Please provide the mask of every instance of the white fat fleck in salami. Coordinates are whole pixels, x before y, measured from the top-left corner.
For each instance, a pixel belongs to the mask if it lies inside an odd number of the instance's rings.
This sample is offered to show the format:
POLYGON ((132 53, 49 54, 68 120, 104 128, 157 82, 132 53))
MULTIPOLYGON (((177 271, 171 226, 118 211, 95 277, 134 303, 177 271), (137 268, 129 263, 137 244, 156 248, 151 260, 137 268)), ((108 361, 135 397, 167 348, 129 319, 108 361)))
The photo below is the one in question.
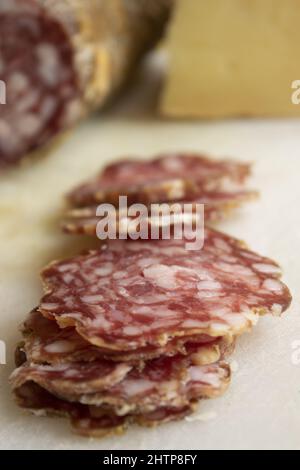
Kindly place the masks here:
POLYGON ((72 352, 74 348, 74 344, 71 342, 67 340, 59 340, 51 343, 45 346, 45 349, 46 353, 53 354, 61 354, 68 353, 72 352))
POLYGON ((240 334, 252 327, 258 314, 273 313, 280 306, 282 312, 290 305, 291 297, 287 287, 278 280, 279 267, 275 262, 248 251, 241 242, 221 233, 207 229, 203 250, 189 252, 184 249, 185 240, 172 240, 129 242, 115 241, 99 250, 65 261, 50 265, 41 273, 47 290, 39 309, 44 316, 57 322, 61 327, 74 326, 79 334, 92 344, 114 351, 131 351, 138 348, 165 346, 172 338, 200 334, 206 334, 213 337, 240 334), (96 271, 109 264, 110 268, 105 278, 105 284, 101 283, 102 273, 96 271), (222 259, 228 255, 229 250, 239 263, 233 264, 222 259), (92 295, 101 296, 95 303, 87 302, 82 299, 92 295), (155 261, 144 267, 139 263, 142 259, 155 261), (268 266, 268 273, 257 270, 257 265, 268 266), (113 276, 119 272, 126 273, 126 277, 113 276), (66 270, 72 278, 65 281, 66 270), (146 306, 147 315, 142 315, 146 306))
POLYGON ((29 89, 30 83, 28 77, 21 72, 15 71, 16 72, 12 73, 7 84, 7 88, 11 93, 13 97, 20 96, 29 89))
POLYGON ((180 271, 180 267, 174 266, 169 266, 161 264, 157 264, 144 269, 142 272, 143 275, 146 280, 149 279, 151 283, 166 290, 172 290, 178 288, 180 285, 180 279, 178 275, 180 271))
MULTIPOLYGON (((117 203, 120 195, 127 196, 129 203, 150 203, 190 199, 202 193, 203 202, 217 207, 217 203, 223 199, 223 204, 231 201, 227 191, 227 202, 225 193, 221 193, 223 179, 230 178, 236 190, 243 183, 250 172, 250 166, 228 160, 212 160, 201 155, 183 154, 174 155, 163 155, 151 160, 144 161, 140 160, 123 160, 108 166, 95 178, 77 188, 69 194, 69 199, 73 206, 87 206, 94 203, 105 202, 117 203), (219 191, 218 195, 211 194, 207 191, 219 191)), ((232 201, 235 195, 231 194, 232 201)))
POLYGON ((222 287, 221 283, 215 281, 211 281, 207 280, 209 281, 200 281, 198 284, 198 289, 201 290, 215 291, 221 289, 222 287))
POLYGON ((37 133, 41 130, 41 122, 39 116, 36 115, 32 113, 28 113, 23 115, 21 120, 16 123, 16 129, 22 138, 25 137, 29 137, 29 138, 33 135, 37 133))
POLYGON ((46 85, 50 87, 54 87, 58 85, 61 77, 61 73, 63 69, 57 49, 50 43, 42 43, 37 45, 35 53, 36 53, 38 60, 37 72, 40 78, 46 85))
POLYGON ((282 290, 282 286, 281 282, 277 280, 272 278, 273 279, 266 279, 263 284, 263 287, 265 287, 267 291, 268 290, 281 292, 282 290))
POLYGON ((274 264, 259 263, 255 263, 254 265, 253 263, 253 268, 262 273, 269 274, 267 273, 272 274, 280 276, 281 272, 280 268, 277 266, 272 265, 274 264))

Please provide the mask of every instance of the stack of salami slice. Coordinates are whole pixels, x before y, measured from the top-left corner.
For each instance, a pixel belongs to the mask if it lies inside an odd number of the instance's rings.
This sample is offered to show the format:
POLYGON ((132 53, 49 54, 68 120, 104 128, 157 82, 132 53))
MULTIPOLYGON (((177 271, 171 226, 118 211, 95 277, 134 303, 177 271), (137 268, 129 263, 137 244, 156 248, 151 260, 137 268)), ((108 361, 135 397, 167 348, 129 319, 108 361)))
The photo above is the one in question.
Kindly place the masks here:
MULTIPOLYGON (((281 271, 275 262, 252 252, 240 241, 206 226, 204 248, 191 251, 186 249, 186 239, 138 240, 113 240, 99 245, 99 249, 82 254, 71 259, 53 263, 42 272, 45 294, 39 306, 30 314, 23 327, 24 341, 17 350, 17 368, 10 379, 19 405, 39 414, 56 414, 69 416, 75 431, 86 436, 100 436, 122 430, 130 423, 153 425, 181 418, 191 413, 202 399, 217 397, 224 393, 230 381, 230 368, 226 360, 233 350, 237 336, 252 329, 261 314, 279 315, 288 308, 291 298, 288 288, 280 281, 281 271)), ((97 202, 115 203, 119 195, 127 195, 131 202, 174 201, 213 201, 214 213, 222 214, 224 208, 251 195, 239 187, 249 173, 249 166, 226 161, 218 162, 195 156, 171 155, 147 162, 126 161, 110 166, 97 178, 72 192, 69 198, 78 211, 92 211, 97 202), (230 192, 226 189, 231 181, 230 192)), ((68 230, 75 233, 95 230, 96 219, 94 215, 86 226, 85 218, 68 216, 68 230)), ((205 213, 210 214, 209 202, 205 213)))

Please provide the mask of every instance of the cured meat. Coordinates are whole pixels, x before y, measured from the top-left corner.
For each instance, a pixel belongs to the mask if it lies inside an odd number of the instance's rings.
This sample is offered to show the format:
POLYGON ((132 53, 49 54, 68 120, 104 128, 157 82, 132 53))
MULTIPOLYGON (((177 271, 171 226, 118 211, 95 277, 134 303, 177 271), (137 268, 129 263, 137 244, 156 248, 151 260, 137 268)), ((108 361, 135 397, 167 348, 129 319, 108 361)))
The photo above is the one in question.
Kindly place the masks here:
MULTIPOLYGON (((112 351, 97 347, 89 343, 80 336, 73 327, 69 328, 60 329, 56 323, 45 318, 39 312, 35 310, 30 315, 24 326, 23 331, 25 338, 21 348, 17 349, 21 357, 20 350, 25 352, 29 362, 40 363, 58 364, 69 362, 88 362, 105 358, 115 361, 124 361, 133 363, 137 363, 157 357, 162 356, 171 356, 178 353, 187 354, 186 347, 190 343, 196 343, 201 346, 201 360, 203 365, 215 362, 227 354, 232 350, 233 344, 231 338, 213 338, 206 335, 202 335, 180 338, 175 338, 166 345, 162 347, 148 347, 137 349, 133 351, 112 351)), ((15 361, 17 365, 21 364, 19 359, 15 361)), ((200 353, 198 356, 198 362, 200 365, 200 353)))
POLYGON ((195 344, 189 346, 186 356, 178 355, 171 358, 163 357, 147 362, 143 369, 121 363, 117 364, 99 360, 92 363, 80 363, 53 365, 43 365, 26 362, 14 371, 10 379, 19 405, 40 414, 58 414, 70 417, 74 428, 79 432, 87 435, 119 431, 132 422, 151 426, 182 417, 191 412, 197 402, 203 398, 210 398, 218 396, 225 392, 230 381, 230 368, 224 361, 205 366, 198 363, 201 346, 195 344))
POLYGON ((142 426, 154 427, 169 422, 182 419, 192 413, 196 407, 195 403, 181 409, 164 408, 142 415, 128 415, 124 417, 120 417, 115 415, 106 415, 97 408, 89 406, 88 413, 86 409, 83 415, 78 414, 71 420, 73 429, 78 434, 89 437, 100 437, 107 436, 107 434, 119 434, 123 432, 128 425, 136 423, 142 426))
POLYGON ((162 408, 154 412, 142 415, 138 415, 123 417, 121 425, 121 417, 103 415, 97 416, 97 409, 90 407, 89 414, 83 417, 79 416, 72 419, 72 425, 75 432, 81 435, 89 437, 102 437, 108 434, 121 434, 130 423, 136 423, 142 426, 154 427, 169 422, 182 419, 192 413, 196 406, 192 405, 181 409, 172 409, 168 408, 166 409, 162 408), (111 423, 111 429, 108 428, 108 423, 111 423))
MULTIPOLYGON (((204 204, 204 214, 206 222, 215 222, 223 218, 233 210, 244 202, 256 197, 258 195, 253 191, 237 191, 233 192, 207 191, 201 194, 197 198, 190 201, 187 200, 179 203, 179 206, 183 211, 185 203, 191 205, 190 217, 191 221, 195 221, 195 217, 197 205, 204 204)), ((97 216, 97 206, 89 206, 87 207, 74 209, 69 212, 62 223, 62 228, 65 233, 72 234, 81 234, 93 236, 97 236, 97 227, 99 223, 103 218, 97 216)), ((123 215, 122 211, 112 209, 108 216, 115 232, 118 237, 122 237, 129 236, 136 233, 136 224, 135 217, 129 217, 126 210, 123 215)), ((140 224, 146 228, 145 233, 148 233, 150 239, 151 227, 162 227, 163 223, 173 224, 172 219, 165 221, 165 216, 153 216, 150 215, 141 219, 140 224)), ((185 210, 184 215, 185 219, 181 216, 180 220, 186 220, 187 213, 185 210)), ((166 205, 171 207, 173 202, 166 205)))
POLYGON ((210 229, 206 229, 204 247, 200 250, 186 251, 186 240, 128 241, 113 241, 97 250, 68 260, 53 263, 43 271, 42 276, 46 292, 38 310, 46 317, 57 322, 62 328, 75 326, 77 332, 89 342, 108 351, 131 351, 148 346, 157 347, 166 346, 172 338, 203 334, 216 337, 240 334, 250 329, 256 322, 259 315, 268 313, 279 315, 287 309, 291 301, 289 290, 280 280, 281 270, 275 262, 248 250, 242 242, 210 229))
POLYGON ((198 359, 201 354, 201 346, 195 345, 190 345, 186 356, 179 355, 169 358, 163 357, 147 362, 142 370, 124 363, 116 363, 100 360, 90 363, 80 363, 53 365, 45 365, 26 363, 14 371, 11 378, 14 389, 17 389, 27 382, 34 382, 52 394, 64 400, 100 407, 121 416, 129 414, 142 414, 154 411, 162 407, 177 408, 182 408, 189 405, 192 401, 202 398, 211 398, 219 395, 224 392, 230 381, 230 370, 228 364, 220 362, 204 366, 198 364, 198 359))
POLYGON ((28 409, 38 416, 45 416, 43 415, 68 417, 70 418, 73 430, 78 434, 89 437, 101 437, 123 433, 129 424, 136 423, 145 426, 156 426, 174 420, 180 419, 192 413, 196 406, 194 403, 183 409, 159 409, 154 412, 142 415, 134 415, 118 416, 100 408, 65 401, 58 398, 48 392, 44 389, 32 382, 27 382, 19 388, 15 390, 16 398, 19 406, 28 409))
POLYGON ((0 129, 0 167, 14 163, 29 152, 42 147, 63 131, 71 127, 91 111, 99 107, 123 85, 139 60, 156 42, 162 35, 174 0, 87 0, 83 2, 76 0, 0 0, 0 78, 6 85, 6 105, 1 106, 0 129))
POLYGON ((220 363, 203 366, 193 365, 193 361, 189 362, 189 356, 181 357, 181 365, 176 356, 172 358, 161 358, 147 363, 142 372, 134 370, 123 381, 104 392, 81 396, 80 401, 85 404, 112 408, 117 415, 125 415, 129 413, 143 414, 155 411, 161 407, 165 408, 180 409, 201 398, 214 398, 224 393, 230 381, 230 370, 227 364, 220 363))
POLYGON ((45 2, 30 0, 2 0, 0 6, 0 77, 6 85, 6 105, 1 106, 0 127, 0 167, 13 163, 30 151, 43 145, 62 129, 68 127, 68 120, 78 112, 80 107, 80 90, 74 70, 72 47, 68 37, 68 33, 54 16, 48 15, 41 5, 45 2))
POLYGON ((135 203, 151 203, 189 199, 198 196, 200 192, 220 190, 220 191, 229 185, 235 189, 250 175, 250 165, 238 163, 228 160, 218 161, 210 159, 201 155, 181 153, 162 155, 152 160, 144 161, 131 159, 120 161, 108 166, 94 179, 78 187, 69 194, 68 199, 74 207, 88 206, 103 202, 117 205, 119 201, 119 196, 128 196, 128 204, 135 203))
POLYGON ((87 363, 74 363, 70 365, 69 363, 54 365, 46 365, 26 363, 19 368, 15 370, 12 376, 13 384, 15 388, 20 387, 23 383, 31 381, 36 383, 53 394, 62 397, 67 396, 72 402, 82 395, 99 391, 118 383, 123 379, 132 368, 131 366, 125 363, 114 363, 110 361, 98 360, 98 361, 87 363))
POLYGON ((100 410, 98 410, 97 418, 92 417, 93 410, 89 407, 81 404, 68 402, 54 396, 44 389, 33 382, 27 382, 14 391, 18 405, 23 408, 30 410, 34 414, 38 416, 54 416, 69 417, 71 421, 74 431, 80 434, 87 436, 101 437, 117 433, 121 433, 125 430, 126 424, 126 417, 121 417, 103 412, 100 416, 100 410))

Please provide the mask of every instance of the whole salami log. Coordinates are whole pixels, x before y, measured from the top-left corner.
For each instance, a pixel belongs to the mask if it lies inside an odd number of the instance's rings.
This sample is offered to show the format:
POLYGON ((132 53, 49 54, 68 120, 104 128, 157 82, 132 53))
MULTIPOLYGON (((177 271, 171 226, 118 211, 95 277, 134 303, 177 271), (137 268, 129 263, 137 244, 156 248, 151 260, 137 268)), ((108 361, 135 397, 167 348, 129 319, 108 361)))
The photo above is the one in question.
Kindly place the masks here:
POLYGON ((62 132, 68 129, 90 112, 105 103, 124 83, 140 59, 161 37, 170 12, 173 0, 0 0, 0 78, 6 85, 7 92, 6 105, 1 105, 0 128, 0 167, 14 163, 29 152, 41 148, 62 132))

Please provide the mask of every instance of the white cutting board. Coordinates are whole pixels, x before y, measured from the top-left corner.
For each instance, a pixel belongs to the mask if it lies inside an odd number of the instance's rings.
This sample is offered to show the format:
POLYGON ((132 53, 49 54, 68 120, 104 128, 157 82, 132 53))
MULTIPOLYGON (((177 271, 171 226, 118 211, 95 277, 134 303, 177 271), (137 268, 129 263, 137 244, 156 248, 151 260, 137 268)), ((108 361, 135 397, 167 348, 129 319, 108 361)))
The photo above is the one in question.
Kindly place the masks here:
POLYGON ((92 118, 79 129, 58 149, 51 154, 7 175, 0 180, 0 339, 6 342, 7 364, 0 366, 0 449, 7 449, 278 449, 300 449, 300 365, 293 364, 293 344, 300 341, 300 181, 300 121, 279 120, 267 121, 231 121, 218 123, 176 122, 159 121, 152 114, 142 88, 138 87, 112 113, 92 118), (220 225, 221 229, 248 242, 252 248, 279 261, 285 270, 284 279, 292 290, 294 300, 291 309, 283 318, 263 318, 252 334, 241 338, 233 358, 235 371, 230 389, 223 398, 204 402, 199 411, 199 419, 193 422, 181 421, 153 429, 132 428, 124 436, 99 440, 90 440, 73 435, 66 420, 58 418, 39 418, 28 415, 14 405, 7 379, 13 368, 13 355, 15 346, 20 337, 18 326, 29 311, 38 303, 41 293, 38 271, 49 261, 76 253, 83 246, 91 246, 92 242, 62 235, 58 227, 59 216, 63 206, 63 194, 75 184, 90 176, 104 164, 119 156, 132 155, 150 156, 158 152, 172 150, 202 151, 217 157, 231 157, 255 163, 251 186, 261 191, 261 199, 243 208, 229 221, 220 225))

